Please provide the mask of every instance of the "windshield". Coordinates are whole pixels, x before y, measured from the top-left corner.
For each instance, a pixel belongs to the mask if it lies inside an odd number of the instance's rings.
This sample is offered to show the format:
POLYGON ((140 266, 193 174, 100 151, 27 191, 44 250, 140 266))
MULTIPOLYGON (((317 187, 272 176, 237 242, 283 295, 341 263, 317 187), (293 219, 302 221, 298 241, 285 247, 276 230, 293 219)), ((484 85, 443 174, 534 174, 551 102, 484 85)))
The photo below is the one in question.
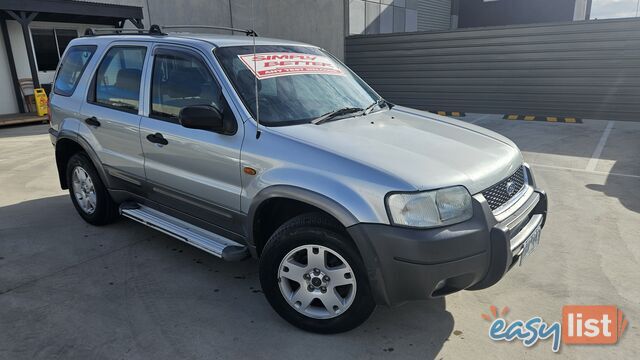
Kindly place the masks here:
POLYGON ((242 99, 255 119, 256 115, 254 59, 257 70, 260 122, 269 126, 277 126, 307 123, 328 113, 345 108, 366 108, 380 98, 371 88, 358 78, 344 65, 327 53, 317 48, 297 46, 262 45, 256 47, 256 57, 253 56, 253 46, 239 46, 216 48, 214 53, 242 99))

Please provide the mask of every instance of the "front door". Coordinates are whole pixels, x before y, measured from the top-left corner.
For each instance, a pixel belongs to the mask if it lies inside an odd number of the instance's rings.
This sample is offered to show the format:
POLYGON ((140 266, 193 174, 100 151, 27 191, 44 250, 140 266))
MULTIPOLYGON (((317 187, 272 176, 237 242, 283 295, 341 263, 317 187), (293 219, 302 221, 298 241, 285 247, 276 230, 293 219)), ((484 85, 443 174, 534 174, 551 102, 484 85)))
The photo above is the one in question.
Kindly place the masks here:
POLYGON ((241 180, 240 173, 240 152, 243 136, 243 127, 241 121, 234 125, 238 130, 233 134, 221 134, 212 131, 186 128, 180 125, 177 117, 185 106, 207 105, 216 107, 223 115, 226 121, 237 121, 213 72, 202 54, 189 48, 162 45, 154 48, 148 96, 149 102, 148 114, 142 118, 140 136, 145 158, 145 170, 150 189, 149 197, 160 204, 237 234, 241 234, 240 207, 241 180))

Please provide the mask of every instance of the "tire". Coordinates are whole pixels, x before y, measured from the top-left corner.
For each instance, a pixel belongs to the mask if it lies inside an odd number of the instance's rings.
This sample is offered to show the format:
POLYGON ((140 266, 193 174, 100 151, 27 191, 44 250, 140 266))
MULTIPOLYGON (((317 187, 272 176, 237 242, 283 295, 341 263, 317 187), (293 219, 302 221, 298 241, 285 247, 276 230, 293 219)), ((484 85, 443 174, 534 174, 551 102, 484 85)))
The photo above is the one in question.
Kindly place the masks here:
POLYGON ((376 306, 372 296, 363 262, 356 248, 341 225, 320 213, 311 213, 298 216, 286 222, 275 231, 263 249, 260 260, 260 279, 262 288, 269 303, 278 314, 293 325, 307 331, 326 334, 345 332, 362 324, 371 314, 376 306), (316 255, 327 254, 324 262, 316 255), (314 272, 313 268, 322 269, 319 273, 314 272), (315 266, 321 262, 326 267, 315 266), (335 302, 336 297, 340 302, 335 302), (335 286, 344 283, 349 284, 335 286))
POLYGON ((85 152, 80 152, 72 155, 67 164, 66 171, 66 177, 70 195, 73 203, 80 216, 87 222, 93 225, 104 225, 113 222, 117 217, 117 206, 111 198, 95 167, 85 152), (75 179, 81 179, 85 174, 89 181, 78 181, 74 182, 75 179), (90 196, 92 189, 95 196, 90 196), (91 199, 87 204, 86 199, 91 199), (75 178, 73 172, 77 172, 75 178), (75 194, 78 189, 78 195, 75 194), (79 189, 78 184, 81 184, 79 189))

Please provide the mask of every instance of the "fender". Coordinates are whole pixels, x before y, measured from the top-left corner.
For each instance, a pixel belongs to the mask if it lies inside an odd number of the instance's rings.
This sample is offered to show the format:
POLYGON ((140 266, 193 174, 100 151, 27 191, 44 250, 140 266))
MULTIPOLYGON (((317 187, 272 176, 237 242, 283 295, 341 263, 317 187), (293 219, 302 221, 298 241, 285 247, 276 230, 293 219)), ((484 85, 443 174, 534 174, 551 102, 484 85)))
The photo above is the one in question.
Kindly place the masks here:
POLYGON ((262 190, 254 197, 249 210, 247 219, 248 227, 247 242, 253 247, 255 244, 253 237, 253 230, 254 219, 256 212, 262 203, 269 199, 278 197, 295 200, 315 206, 336 218, 345 228, 353 225, 359 223, 356 217, 346 208, 334 200, 326 196, 310 190, 295 186, 289 185, 273 185, 262 190))
POLYGON ((374 293, 379 304, 388 304, 389 300, 384 289, 384 280, 379 270, 379 263, 378 256, 371 244, 363 233, 353 226, 362 223, 348 209, 336 201, 326 196, 311 190, 291 185, 272 185, 262 190, 254 197, 249 210, 247 220, 247 244, 254 258, 258 257, 256 250, 255 241, 253 237, 254 231, 254 221, 255 215, 261 204, 266 200, 277 197, 295 200, 314 206, 324 211, 332 216, 336 219, 345 227, 352 238, 365 264, 367 271, 367 275, 372 285, 377 285, 374 288, 374 293))
POLYGON ((58 132, 56 142, 56 159, 60 183, 61 187, 65 188, 66 180, 66 173, 60 171, 61 166, 66 166, 66 164, 60 164, 57 154, 58 154, 58 144, 61 139, 67 139, 76 143, 85 151, 93 163, 102 181, 108 189, 111 187, 110 182, 102 163, 99 159, 96 153, 85 139, 76 133, 63 129, 58 132))

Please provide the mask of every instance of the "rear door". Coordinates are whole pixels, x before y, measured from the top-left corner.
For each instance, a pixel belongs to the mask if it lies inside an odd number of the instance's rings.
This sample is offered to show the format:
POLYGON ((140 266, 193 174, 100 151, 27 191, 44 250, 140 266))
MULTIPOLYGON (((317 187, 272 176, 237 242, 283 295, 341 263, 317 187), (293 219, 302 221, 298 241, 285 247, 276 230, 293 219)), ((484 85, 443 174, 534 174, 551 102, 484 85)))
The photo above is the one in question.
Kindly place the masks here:
POLYGON ((231 108, 209 61, 203 54, 194 49, 180 46, 158 45, 153 52, 150 71, 147 115, 142 117, 140 138, 145 156, 145 170, 152 200, 185 214, 213 225, 213 230, 228 236, 233 236, 224 231, 242 234, 242 217, 240 210, 241 177, 240 172, 240 153, 243 137, 243 125, 231 108), (216 107, 237 130, 232 134, 222 134, 211 131, 185 128, 179 124, 178 115, 185 106, 206 105, 216 107))
POLYGON ((80 133, 90 144, 103 164, 108 175, 112 188, 140 192, 145 177, 144 170, 144 161, 139 132, 140 121, 141 87, 150 46, 146 43, 132 42, 114 42, 107 48, 93 73, 86 100, 80 110, 82 118, 80 133))

